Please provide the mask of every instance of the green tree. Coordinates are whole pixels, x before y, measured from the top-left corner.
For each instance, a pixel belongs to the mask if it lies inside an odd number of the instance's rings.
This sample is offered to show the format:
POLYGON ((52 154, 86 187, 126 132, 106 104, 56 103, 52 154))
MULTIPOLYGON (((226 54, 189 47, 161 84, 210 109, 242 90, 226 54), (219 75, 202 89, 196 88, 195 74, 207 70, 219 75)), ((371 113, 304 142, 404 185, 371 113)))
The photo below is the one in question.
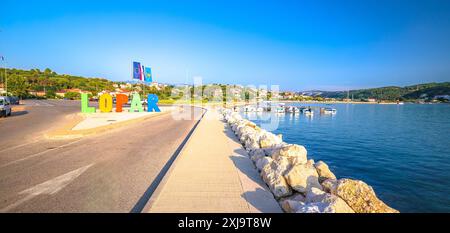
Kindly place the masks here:
POLYGON ((8 77, 8 92, 9 92, 15 96, 17 96, 23 98, 28 96, 28 89, 29 85, 26 78, 22 76, 18 76, 14 74, 8 77))
POLYGON ((80 93, 74 92, 68 92, 66 93, 65 93, 64 97, 68 99, 72 99, 72 100, 76 99, 80 99, 81 97, 80 93))

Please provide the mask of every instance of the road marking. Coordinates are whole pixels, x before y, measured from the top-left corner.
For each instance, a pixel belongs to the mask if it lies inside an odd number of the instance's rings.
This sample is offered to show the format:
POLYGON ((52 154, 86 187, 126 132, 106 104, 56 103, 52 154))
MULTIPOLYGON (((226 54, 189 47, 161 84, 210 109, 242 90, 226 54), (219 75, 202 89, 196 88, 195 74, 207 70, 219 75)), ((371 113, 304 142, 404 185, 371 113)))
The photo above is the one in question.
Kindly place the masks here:
POLYGON ((2 168, 10 165, 15 164, 22 161, 27 160, 31 158, 33 158, 51 151, 63 148, 75 143, 81 140, 82 139, 78 139, 78 140, 62 145, 48 150, 44 151, 31 155, 28 156, 17 160, 13 161, 10 162, 0 166, 0 168, 2 168))
POLYGON ((27 103, 24 104, 27 106, 45 106, 52 107, 56 105, 52 104, 51 104, 45 101, 41 100, 32 100, 27 103))
POLYGON ((11 147, 1 150, 0 149, 0 153, 10 150, 15 149, 28 145, 35 143, 40 141, 41 140, 37 140, 33 141, 26 143, 18 145, 11 147))
POLYGON ((0 212, 7 212, 30 200, 35 197, 42 194, 53 195, 61 190, 78 177, 88 169, 95 164, 89 164, 89 165, 82 167, 62 175, 30 188, 20 192, 19 195, 28 195, 23 198, 19 200, 12 204, 0 209, 0 212))

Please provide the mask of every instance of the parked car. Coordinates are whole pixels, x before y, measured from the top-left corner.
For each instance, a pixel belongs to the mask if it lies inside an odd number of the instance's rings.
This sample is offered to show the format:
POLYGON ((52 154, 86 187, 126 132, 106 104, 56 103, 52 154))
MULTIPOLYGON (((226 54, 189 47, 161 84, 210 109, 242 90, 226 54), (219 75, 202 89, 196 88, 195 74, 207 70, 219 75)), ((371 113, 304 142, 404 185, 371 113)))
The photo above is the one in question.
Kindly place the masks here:
POLYGON ((4 97, 0 97, 0 117, 3 117, 10 116, 12 111, 10 105, 8 98, 4 97))

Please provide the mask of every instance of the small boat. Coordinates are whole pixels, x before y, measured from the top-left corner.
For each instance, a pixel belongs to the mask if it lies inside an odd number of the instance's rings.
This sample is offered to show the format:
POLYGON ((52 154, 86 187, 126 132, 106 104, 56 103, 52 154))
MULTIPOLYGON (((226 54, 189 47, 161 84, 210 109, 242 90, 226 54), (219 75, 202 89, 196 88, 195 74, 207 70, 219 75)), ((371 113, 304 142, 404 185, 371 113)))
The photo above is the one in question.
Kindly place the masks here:
POLYGON ((264 110, 264 108, 262 107, 258 107, 257 109, 256 107, 256 112, 263 112, 264 110))
POLYGON ((310 116, 314 115, 314 113, 312 109, 310 108, 307 108, 303 109, 303 114, 308 115, 306 116, 310 116))
POLYGON ((240 109, 238 109, 240 108, 235 106, 233 109, 234 112, 239 112, 240 109))
POLYGON ((279 106, 276 108, 276 112, 279 113, 285 113, 286 110, 285 110, 284 106, 279 106))
POLYGON ((300 109, 296 107, 294 107, 294 113, 298 114, 299 112, 300 114, 300 109))
POLYGON ((333 108, 324 108, 323 111, 324 114, 336 114, 337 110, 333 108))
POLYGON ((256 110, 254 107, 250 106, 245 106, 244 108, 244 112, 255 112, 256 110))
POLYGON ((290 113, 294 113, 294 108, 296 107, 290 106, 286 108, 286 112, 290 113))

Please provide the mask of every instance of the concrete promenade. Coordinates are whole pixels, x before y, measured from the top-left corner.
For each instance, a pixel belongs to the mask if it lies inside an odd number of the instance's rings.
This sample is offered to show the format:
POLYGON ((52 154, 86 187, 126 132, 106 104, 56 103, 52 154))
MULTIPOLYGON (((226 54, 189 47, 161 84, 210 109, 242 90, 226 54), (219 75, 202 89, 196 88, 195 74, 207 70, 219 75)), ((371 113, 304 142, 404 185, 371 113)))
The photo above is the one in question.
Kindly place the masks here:
POLYGON ((229 127, 222 121, 217 118, 219 114, 213 110, 209 109, 174 163, 171 169, 159 186, 146 209, 150 212, 179 212, 183 213, 194 212, 231 212, 235 213, 282 212, 278 204, 262 181, 243 147, 239 143, 229 127))

